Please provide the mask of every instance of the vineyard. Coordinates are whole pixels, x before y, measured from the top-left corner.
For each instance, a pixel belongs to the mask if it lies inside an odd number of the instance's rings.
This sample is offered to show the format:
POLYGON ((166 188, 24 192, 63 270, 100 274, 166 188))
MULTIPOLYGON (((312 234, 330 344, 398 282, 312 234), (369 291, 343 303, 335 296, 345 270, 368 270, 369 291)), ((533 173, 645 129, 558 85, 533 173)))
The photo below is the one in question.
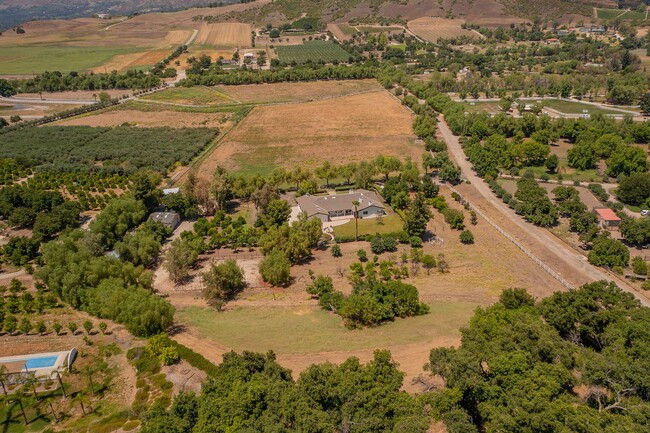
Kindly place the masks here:
POLYGON ((325 41, 309 41, 301 45, 278 46, 276 49, 280 62, 290 63, 294 62, 298 63, 315 62, 346 62, 351 55, 334 43, 325 41))
POLYGON ((176 164, 187 165, 217 134, 219 130, 212 128, 136 128, 125 126, 120 126, 113 128, 98 128, 83 126, 59 127, 26 127, 3 135, 3 145, 0 149, 0 158, 24 159, 42 168, 63 167, 68 171, 79 169, 86 169, 90 166, 100 166, 107 172, 126 172, 141 169, 150 169, 164 174, 176 164))

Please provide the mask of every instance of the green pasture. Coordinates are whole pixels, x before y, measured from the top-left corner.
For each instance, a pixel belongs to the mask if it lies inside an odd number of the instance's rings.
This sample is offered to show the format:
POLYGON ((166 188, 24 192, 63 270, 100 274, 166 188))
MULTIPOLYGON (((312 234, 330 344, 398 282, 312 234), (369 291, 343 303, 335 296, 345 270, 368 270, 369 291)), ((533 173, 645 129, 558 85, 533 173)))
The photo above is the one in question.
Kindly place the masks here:
POLYGON ((141 48, 113 47, 80 47, 62 46, 35 45, 31 46, 0 46, 0 74, 7 75, 37 74, 46 71, 56 71, 67 72, 76 71, 80 72, 100 66, 116 55, 129 53, 142 50, 141 48))
POLYGON ((350 330, 344 327, 341 318, 315 306, 291 307, 237 307, 231 310, 219 312, 212 308, 190 307, 181 309, 176 313, 179 321, 196 328, 202 338, 210 339, 238 351, 247 350, 262 352, 273 350, 280 354, 293 353, 309 353, 327 351, 348 351, 417 343, 426 343, 437 338, 460 336, 459 328, 466 325, 477 305, 469 302, 435 302, 430 304, 431 310, 427 315, 396 320, 378 327, 360 330, 350 330))
MULTIPOLYGON (((403 230, 403 221, 398 215, 394 214, 379 218, 359 219, 358 222, 359 235, 372 235, 378 233, 382 234, 393 233, 403 230)), ((355 221, 354 220, 342 225, 334 227, 334 234, 338 237, 355 237, 355 221)))

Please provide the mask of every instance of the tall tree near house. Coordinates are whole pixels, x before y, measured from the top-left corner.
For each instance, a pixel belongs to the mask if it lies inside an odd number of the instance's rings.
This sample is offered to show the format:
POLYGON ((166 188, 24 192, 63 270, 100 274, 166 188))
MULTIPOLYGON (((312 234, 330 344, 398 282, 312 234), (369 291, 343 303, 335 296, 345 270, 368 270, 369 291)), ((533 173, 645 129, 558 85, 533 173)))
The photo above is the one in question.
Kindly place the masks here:
POLYGON ((210 187, 210 197, 213 199, 218 210, 225 210, 228 202, 232 197, 232 178, 223 167, 217 167, 214 174, 210 187))
POLYGON ((352 203, 354 207, 355 229, 355 241, 358 241, 358 207, 360 203, 360 202, 356 200, 352 202, 352 203))

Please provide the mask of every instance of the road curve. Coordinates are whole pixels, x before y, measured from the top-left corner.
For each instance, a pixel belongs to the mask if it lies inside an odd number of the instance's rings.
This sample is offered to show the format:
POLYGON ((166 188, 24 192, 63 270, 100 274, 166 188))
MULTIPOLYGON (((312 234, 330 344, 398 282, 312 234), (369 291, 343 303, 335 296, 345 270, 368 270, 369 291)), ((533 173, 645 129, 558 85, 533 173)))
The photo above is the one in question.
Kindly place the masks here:
POLYGON ((471 163, 466 158, 458 137, 454 135, 441 114, 438 125, 439 130, 447 145, 449 156, 459 165, 464 178, 471 182, 465 186, 480 200, 473 200, 468 197, 471 203, 491 215, 500 217, 502 221, 507 219, 507 229, 510 234, 529 249, 538 257, 575 286, 590 282, 601 280, 615 280, 621 289, 634 295, 645 306, 650 307, 650 298, 621 279, 606 272, 602 269, 589 264, 584 255, 580 254, 545 229, 526 222, 492 193, 487 184, 473 171, 471 163))

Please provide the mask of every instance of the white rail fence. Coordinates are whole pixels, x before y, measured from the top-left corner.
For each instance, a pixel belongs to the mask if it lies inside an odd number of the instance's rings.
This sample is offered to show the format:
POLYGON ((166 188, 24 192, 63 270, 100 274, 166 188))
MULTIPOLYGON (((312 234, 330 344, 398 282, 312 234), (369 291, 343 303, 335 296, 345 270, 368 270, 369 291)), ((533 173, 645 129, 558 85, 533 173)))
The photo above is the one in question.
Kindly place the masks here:
POLYGON ((495 229, 516 246, 532 260, 552 277, 561 283, 562 285, 568 289, 575 289, 575 287, 562 277, 559 273, 554 270, 535 255, 517 240, 493 221, 480 209, 471 205, 457 190, 447 183, 443 183, 447 188, 461 197, 461 200, 468 204, 469 208, 474 211, 486 221, 495 229))

